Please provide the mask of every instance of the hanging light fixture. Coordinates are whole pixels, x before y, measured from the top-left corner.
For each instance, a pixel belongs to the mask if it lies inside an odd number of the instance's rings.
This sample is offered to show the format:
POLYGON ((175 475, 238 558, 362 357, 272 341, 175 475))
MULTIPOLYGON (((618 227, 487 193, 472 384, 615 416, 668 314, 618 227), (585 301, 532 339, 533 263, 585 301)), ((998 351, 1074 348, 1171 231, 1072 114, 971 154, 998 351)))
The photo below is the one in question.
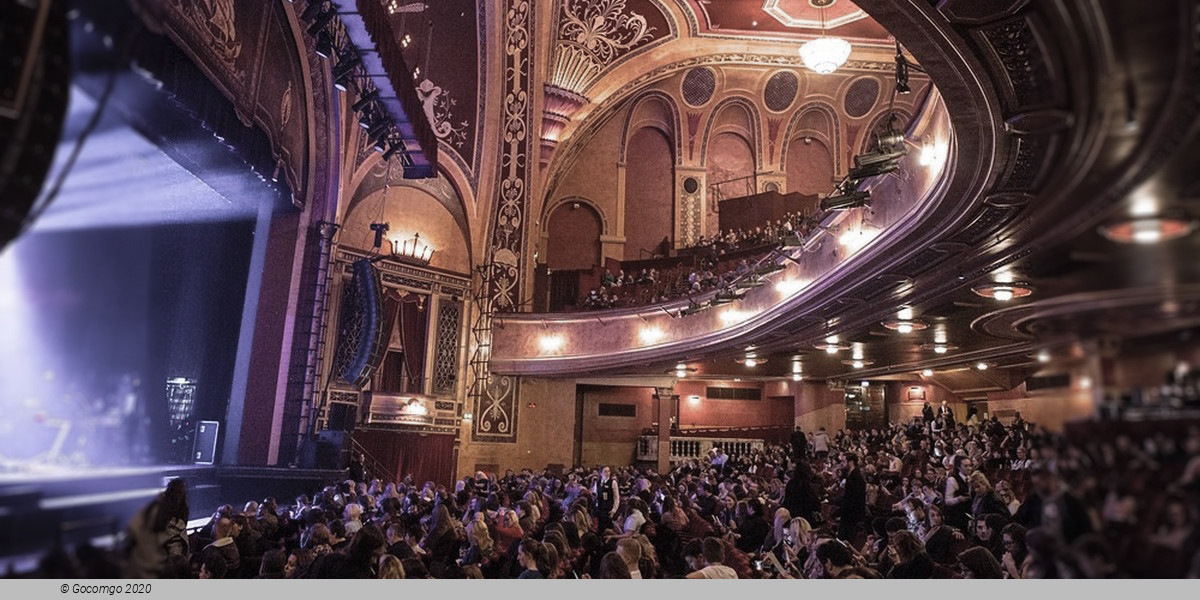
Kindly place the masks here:
POLYGON ((828 74, 832 73, 842 66, 848 59, 852 48, 850 43, 843 39, 836 37, 827 37, 825 25, 825 7, 833 2, 819 3, 821 27, 821 34, 817 39, 807 42, 800 47, 799 53, 806 67, 819 74, 828 74))
POLYGON ((426 264, 430 261, 435 249, 420 240, 419 232, 410 239, 394 241, 394 257, 426 264))

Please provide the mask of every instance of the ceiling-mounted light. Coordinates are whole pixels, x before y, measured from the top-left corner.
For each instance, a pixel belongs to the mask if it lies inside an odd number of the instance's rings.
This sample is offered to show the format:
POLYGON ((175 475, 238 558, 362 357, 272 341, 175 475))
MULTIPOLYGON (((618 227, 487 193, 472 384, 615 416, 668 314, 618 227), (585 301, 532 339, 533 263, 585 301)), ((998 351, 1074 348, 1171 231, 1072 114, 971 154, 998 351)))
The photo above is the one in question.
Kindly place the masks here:
POLYGON ((861 369, 865 367, 873 364, 873 361, 862 359, 852 359, 850 360, 843 360, 842 363, 855 369, 861 369))
POLYGON ((735 359, 736 362, 750 368, 752 368, 767 362, 766 358, 757 356, 756 354, 751 353, 742 358, 735 359))
POLYGON ((1004 283, 996 282, 973 287, 972 291, 976 294, 982 297, 991 298, 1002 302, 1011 300, 1015 298, 1023 298, 1033 294, 1033 288, 1029 284, 1021 282, 1004 283))
POLYGON ((333 45, 332 38, 327 30, 323 29, 318 32, 316 36, 315 53, 323 59, 331 58, 335 52, 333 45))
POLYGON ((1051 358, 1051 353, 1047 350, 1044 349, 1037 352, 1035 356, 1036 360, 1040 363, 1044 364, 1050 362, 1051 358))
POLYGON ((1110 222, 1099 228, 1099 233, 1111 241, 1122 243, 1148 245, 1182 238, 1192 233, 1197 228, 1197 222, 1184 213, 1177 211, 1172 213, 1132 217, 1110 222))
POLYGON ((359 99, 351 106, 352 110, 356 112, 361 111, 373 102, 379 98, 380 94, 377 88, 371 88, 361 94, 359 99))
POLYGON ((839 343, 839 338, 835 335, 826 337, 823 343, 815 345, 815 348, 823 350, 828 354, 835 354, 839 351, 849 349, 851 346, 839 343))
POLYGON ((931 369, 924 369, 921 374, 925 377, 931 377, 934 373, 935 372, 931 369))
MULTIPOLYGON (((310 35, 317 35, 336 15, 336 10, 326 7, 311 18, 313 19, 307 30, 310 35)), ((301 16, 308 13, 307 8, 301 16)), ((322 1, 320 4, 324 4, 322 1)))
POLYGON ((398 140, 389 143, 388 149, 383 153, 382 158, 383 161, 388 161, 400 151, 404 150, 404 143, 398 140))
POLYGON ((923 321, 916 319, 891 319, 886 320, 881 323, 887 329, 896 331, 902 334, 907 334, 912 332, 926 329, 929 325, 923 321))
POLYGON ((852 45, 844 39, 826 36, 825 19, 825 7, 820 7, 821 32, 820 37, 805 43, 799 48, 799 53, 806 67, 819 74, 831 74, 846 63, 851 53, 852 45))
POLYGON ((357 54, 351 53, 346 53, 340 57, 336 66, 332 69, 331 74, 334 80, 334 87, 341 91, 347 91, 354 71, 361 63, 361 59, 357 54))
POLYGON ((984 371, 988 369, 989 365, 987 363, 983 362, 977 362, 974 368, 980 371, 984 371))
POLYGON ((928 343, 920 345, 922 350, 932 351, 937 354, 945 354, 953 350, 957 350, 958 346, 943 342, 935 342, 933 343, 928 343))
POLYGON ((824 211, 837 210, 844 210, 866 206, 870 206, 870 191, 864 190, 851 192, 841 193, 829 196, 820 201, 820 210, 824 211))
POLYGON ((673 370, 668 370, 667 374, 674 374, 678 378, 685 378, 689 374, 697 372, 697 369, 688 367, 685 363, 677 363, 673 370))
POLYGON ((897 40, 895 61, 896 65, 895 78, 895 90, 897 94, 907 94, 911 92, 911 88, 909 82, 909 64, 906 57, 904 56, 899 42, 897 40))

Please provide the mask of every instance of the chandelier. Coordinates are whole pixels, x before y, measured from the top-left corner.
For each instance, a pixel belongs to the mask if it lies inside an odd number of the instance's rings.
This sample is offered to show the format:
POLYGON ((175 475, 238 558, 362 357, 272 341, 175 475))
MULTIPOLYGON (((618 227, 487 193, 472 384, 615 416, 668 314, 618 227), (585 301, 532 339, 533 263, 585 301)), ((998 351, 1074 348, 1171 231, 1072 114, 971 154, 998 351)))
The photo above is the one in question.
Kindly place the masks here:
POLYGON ((429 245, 421 241, 418 232, 413 238, 406 240, 399 240, 394 243, 394 257, 422 263, 428 263, 433 255, 434 251, 429 245))
POLYGON ((809 69, 819 74, 829 74, 834 72, 846 62, 851 52, 851 44, 843 39, 835 37, 826 37, 825 20, 825 7, 820 7, 821 35, 817 39, 807 42, 800 47, 799 53, 805 66, 809 69))

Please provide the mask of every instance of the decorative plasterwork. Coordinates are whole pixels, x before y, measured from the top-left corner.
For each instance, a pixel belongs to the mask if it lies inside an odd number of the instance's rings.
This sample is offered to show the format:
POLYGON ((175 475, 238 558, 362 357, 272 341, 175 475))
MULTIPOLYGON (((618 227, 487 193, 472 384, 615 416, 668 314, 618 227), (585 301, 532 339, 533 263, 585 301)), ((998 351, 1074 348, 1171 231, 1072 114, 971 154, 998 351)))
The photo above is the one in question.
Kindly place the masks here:
MULTIPOLYGON (((819 9, 813 9, 809 4, 809 0, 764 0, 762 10, 785 26, 797 28, 820 29, 823 25, 828 29, 834 28, 867 18, 867 14, 860 9, 855 10, 827 19, 823 24, 820 19, 819 9), (788 9, 800 3, 804 3, 804 12, 793 12, 788 9)), ((822 4, 834 4, 831 2, 826 2, 822 4)))
POLYGON ((529 200, 531 171, 529 162, 531 147, 531 133, 533 30, 533 13, 528 0, 511 0, 505 4, 505 49, 503 87, 504 96, 498 180, 499 184, 494 204, 495 211, 490 234, 488 291, 492 310, 498 312, 515 311, 520 302, 522 254, 529 200))
POLYGON ((513 312, 519 308, 522 282, 524 240, 527 232, 532 172, 530 163, 532 147, 532 62, 534 54, 534 13, 528 0, 504 0, 502 7, 504 18, 503 102, 498 183, 489 240, 487 261, 482 270, 482 288, 476 296, 477 319, 472 327, 472 342, 476 346, 471 362, 473 378, 471 395, 475 414, 471 440, 478 442, 516 443, 519 380, 506 376, 492 376, 489 364, 492 313, 513 312))
POLYGON ((653 28, 648 26, 644 16, 627 10, 626 0, 563 0, 560 17, 554 65, 550 82, 554 86, 581 94, 600 74, 603 70, 617 59, 637 47, 651 41, 653 28))
MULTIPOLYGON (((634 53, 645 49, 655 42, 656 28, 648 23, 646 17, 630 9, 627 0, 561 0, 559 6, 555 50, 544 87, 545 95, 541 137, 541 160, 543 165, 548 164, 564 130, 575 113, 589 102, 585 92, 605 71, 634 53)), ((662 35, 658 41, 669 39, 671 35, 662 35)))
POLYGON ((456 121, 454 111, 457 101, 452 95, 428 79, 424 79, 416 88, 418 96, 422 103, 424 111, 431 125, 435 135, 441 140, 460 150, 466 141, 470 126, 467 120, 456 121))
MULTIPOLYGON (((803 68, 799 56, 772 55, 749 53, 724 53, 720 54, 693 57, 659 66, 627 82, 606 97, 600 104, 593 107, 589 114, 604 115, 633 94, 658 80, 665 78, 678 71, 706 65, 735 65, 803 68)), ((604 119, 594 118, 587 120, 565 139, 567 143, 563 152, 557 153, 551 167, 546 189, 547 194, 552 193, 556 186, 591 138, 603 124, 604 119)), ((840 71, 856 71, 894 73, 894 62, 850 61, 844 65, 840 71)))

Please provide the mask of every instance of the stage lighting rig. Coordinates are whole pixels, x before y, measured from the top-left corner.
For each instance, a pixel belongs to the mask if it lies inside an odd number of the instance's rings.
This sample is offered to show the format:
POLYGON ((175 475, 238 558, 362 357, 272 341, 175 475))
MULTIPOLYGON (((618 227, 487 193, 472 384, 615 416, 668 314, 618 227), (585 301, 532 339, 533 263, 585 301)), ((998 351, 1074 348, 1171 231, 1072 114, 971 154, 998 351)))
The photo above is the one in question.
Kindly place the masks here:
POLYGON ((385 234, 389 231, 390 227, 388 223, 371 223, 368 228, 374 232, 374 248, 381 248, 385 234))
POLYGON ((856 191, 840 193, 821 200, 820 205, 820 209, 824 211, 835 210, 843 210, 866 206, 870 206, 870 191, 862 190, 864 191, 856 191))
POLYGON ((847 175, 847 179, 854 181, 860 181, 870 177, 878 176, 897 171, 899 169, 899 165, 897 161, 890 161, 888 162, 880 162, 850 169, 847 175))

